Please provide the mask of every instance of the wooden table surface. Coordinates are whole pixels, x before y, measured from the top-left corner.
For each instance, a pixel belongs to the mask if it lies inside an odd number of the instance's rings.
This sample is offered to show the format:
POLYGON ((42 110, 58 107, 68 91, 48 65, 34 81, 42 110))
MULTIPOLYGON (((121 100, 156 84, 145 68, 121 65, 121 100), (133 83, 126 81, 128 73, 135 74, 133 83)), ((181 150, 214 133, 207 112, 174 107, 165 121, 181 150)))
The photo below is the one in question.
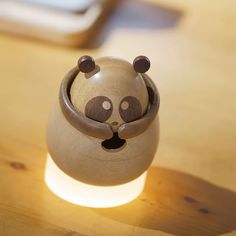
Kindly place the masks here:
POLYGON ((126 7, 120 7, 103 28, 100 35, 94 44, 85 49, 68 48, 51 45, 3 34, 0 37, 0 71, 1 77, 0 108, 0 235, 21 235, 25 236, 42 235, 106 235, 131 236, 170 235, 236 235, 236 26, 236 0, 210 1, 158 0, 160 1, 141 1, 125 2, 126 7), (111 209, 93 209, 70 204, 53 195, 46 187, 44 181, 44 169, 47 151, 45 140, 45 129, 50 108, 57 98, 60 82, 66 72, 75 65, 78 58, 85 53, 96 57, 110 55, 125 58, 130 61, 139 54, 147 55, 153 63, 149 73, 158 86, 161 97, 160 119, 161 125, 161 137, 159 148, 149 173, 144 193, 137 199, 129 204, 111 209))

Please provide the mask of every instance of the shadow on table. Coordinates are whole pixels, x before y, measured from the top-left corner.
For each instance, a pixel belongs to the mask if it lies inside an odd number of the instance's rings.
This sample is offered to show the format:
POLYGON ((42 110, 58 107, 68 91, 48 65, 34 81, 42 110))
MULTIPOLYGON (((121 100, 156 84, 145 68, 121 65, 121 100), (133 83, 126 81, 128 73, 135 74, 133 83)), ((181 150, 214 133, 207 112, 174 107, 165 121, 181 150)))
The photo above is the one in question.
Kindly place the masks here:
MULTIPOLYGON (((131 0, 125 1, 119 0, 119 4, 118 1, 115 8, 114 6, 109 18, 108 18, 106 22, 102 24, 102 26, 98 27, 96 31, 93 32, 93 36, 90 36, 90 40, 87 40, 87 43, 82 46, 89 48, 94 48, 100 46, 104 43, 109 36, 114 30, 123 28, 124 29, 134 30, 143 29, 151 30, 160 29, 172 28, 176 26, 184 13, 180 10, 175 8, 168 7, 166 6, 138 0, 131 0)), ((142 35, 139 36, 142 37, 142 35)))
POLYGON ((93 210, 99 214, 106 217, 123 223, 154 230, 158 230, 177 235, 199 235, 204 236, 217 235, 236 230, 236 193, 209 183, 199 178, 180 172, 163 168, 152 167, 149 172, 144 192, 139 198, 128 204, 119 207, 107 209, 101 209, 93 210))

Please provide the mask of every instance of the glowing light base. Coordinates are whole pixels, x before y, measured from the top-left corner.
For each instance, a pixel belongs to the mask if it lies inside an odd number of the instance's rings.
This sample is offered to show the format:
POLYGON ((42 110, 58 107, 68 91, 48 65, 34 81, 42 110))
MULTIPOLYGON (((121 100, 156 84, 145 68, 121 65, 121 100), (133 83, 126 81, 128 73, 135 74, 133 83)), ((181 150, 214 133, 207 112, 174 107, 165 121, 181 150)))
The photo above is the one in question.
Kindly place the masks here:
POLYGON ((59 169, 52 159, 50 155, 48 154, 45 173, 45 181, 50 190, 55 194, 61 198, 69 202, 83 206, 98 208, 102 208, 118 206, 129 202, 138 197, 143 190, 146 178, 146 172, 134 180, 130 182, 121 185, 111 186, 96 186, 83 183, 72 178, 59 169))

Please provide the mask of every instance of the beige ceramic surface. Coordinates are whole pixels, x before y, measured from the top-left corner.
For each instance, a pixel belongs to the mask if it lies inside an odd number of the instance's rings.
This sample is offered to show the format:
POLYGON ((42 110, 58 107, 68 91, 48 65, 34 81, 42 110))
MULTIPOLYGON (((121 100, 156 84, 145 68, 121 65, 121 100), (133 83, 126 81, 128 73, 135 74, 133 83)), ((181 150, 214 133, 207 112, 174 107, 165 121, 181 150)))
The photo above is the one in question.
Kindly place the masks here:
POLYGON ((236 59, 235 0, 220 1, 190 0, 156 0, 140 1, 125 1, 126 8, 120 9, 112 30, 108 32, 103 45, 99 48, 91 49, 71 49, 50 46, 1 34, 0 39, 0 72, 1 76, 0 101, 0 236, 42 236, 61 235, 124 236, 195 235, 199 236, 228 235, 236 235, 236 122, 235 118, 236 110, 236 59), (147 184, 144 192, 138 199, 127 205, 111 209, 96 210, 67 203, 53 195, 46 187, 44 181, 44 170, 47 152, 45 135, 48 116, 58 94, 60 82, 69 69, 73 67, 77 58, 85 54, 92 55, 96 58, 106 55, 115 55, 131 62, 137 55, 144 54, 150 58, 152 65, 148 73, 159 89, 161 97, 160 118, 160 141, 157 154, 148 174, 147 184), (136 18, 132 21, 134 9, 136 18))
POLYGON ((141 175, 150 165, 156 150, 159 138, 158 129, 158 122, 153 122, 148 129, 143 134, 131 139, 127 139, 125 144, 120 148, 122 149, 112 151, 106 150, 101 146, 102 140, 85 135, 77 130, 69 124, 62 114, 62 113, 58 104, 53 110, 49 119, 48 130, 48 146, 50 154, 60 169, 69 175, 83 182, 98 185, 113 185, 125 183, 141 175), (152 140, 148 139, 152 136, 152 140))
MULTIPOLYGON (((62 171, 74 178, 83 182, 96 185, 113 185, 122 184, 132 180, 140 176, 143 172, 147 170, 153 160, 159 140, 159 122, 155 121, 150 124, 146 131, 135 137, 126 140, 121 147, 114 149, 107 148, 102 145, 103 140, 86 135, 73 127, 64 116, 62 112, 61 107, 57 104, 51 113, 48 124, 47 140, 49 152, 55 162, 62 171)), ((102 58, 95 61, 100 71, 89 74, 79 73, 71 86, 71 99, 76 109, 85 115, 85 109, 89 101, 95 97, 100 96, 105 96, 110 100, 109 105, 112 112, 110 116, 105 122, 112 126, 113 132, 117 132, 119 127, 126 122, 121 118, 119 110, 121 102, 126 96, 131 96, 138 100, 142 109, 141 117, 145 113, 148 108, 148 94, 147 89, 141 74, 137 74, 134 70, 132 64, 120 59, 110 58, 102 58), (118 122, 114 126, 113 122, 118 122)), ((107 112, 100 103, 93 107, 94 110, 101 106, 102 112, 107 112)), ((98 111, 93 111, 97 115, 98 111)))

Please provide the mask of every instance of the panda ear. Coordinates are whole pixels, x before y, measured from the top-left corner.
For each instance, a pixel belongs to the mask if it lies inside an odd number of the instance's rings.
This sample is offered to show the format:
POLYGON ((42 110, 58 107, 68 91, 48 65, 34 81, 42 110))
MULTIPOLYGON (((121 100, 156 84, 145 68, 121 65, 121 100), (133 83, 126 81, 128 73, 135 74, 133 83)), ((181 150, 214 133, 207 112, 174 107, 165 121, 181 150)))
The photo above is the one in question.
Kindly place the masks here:
POLYGON ((139 56, 135 58, 133 62, 133 66, 134 70, 138 73, 144 73, 148 71, 150 67, 150 60, 145 56, 139 56))
POLYGON ((85 73, 89 73, 93 71, 95 68, 95 62, 93 58, 87 55, 85 55, 81 57, 80 58, 78 61, 77 66, 81 72, 85 73))

